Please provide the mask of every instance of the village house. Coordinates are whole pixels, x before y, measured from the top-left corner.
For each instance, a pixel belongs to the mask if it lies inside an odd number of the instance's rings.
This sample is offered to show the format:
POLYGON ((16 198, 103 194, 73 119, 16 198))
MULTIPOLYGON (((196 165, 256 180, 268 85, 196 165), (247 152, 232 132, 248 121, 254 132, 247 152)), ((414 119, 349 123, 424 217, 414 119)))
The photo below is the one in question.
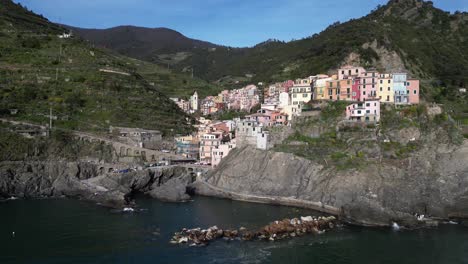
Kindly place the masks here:
POLYGON ((328 82, 332 81, 332 78, 327 75, 318 75, 316 79, 313 82, 313 87, 314 99, 317 100, 328 100, 328 92, 327 88, 328 82))
POLYGON ((408 100, 409 104, 419 104, 420 83, 419 81, 420 80, 410 79, 407 82, 407 88, 408 100))
POLYGON ((207 133, 203 135, 200 139, 200 152, 199 156, 200 158, 200 162, 204 164, 211 164, 212 158, 212 153, 214 148, 219 146, 223 140, 223 133, 221 132, 213 132, 211 133, 207 133))
POLYGON ((217 167, 220 164, 221 160, 228 156, 231 151, 235 148, 236 148, 236 144, 235 140, 233 140, 230 142, 224 143, 220 145, 213 148, 212 151, 212 159, 211 164, 213 168, 217 167))
POLYGON ((408 104, 409 102, 409 98, 407 88, 406 89, 407 83, 407 74, 405 73, 394 73, 393 76, 393 85, 395 94, 394 95, 394 103, 397 105, 408 104))
POLYGON ((360 88, 361 94, 360 96, 362 101, 371 100, 377 98, 377 89, 379 77, 379 73, 375 70, 371 70, 366 72, 362 72, 360 77, 361 81, 360 88))
POLYGON ((338 79, 341 80, 350 79, 361 76, 362 74, 366 72, 366 71, 363 67, 345 66, 342 68, 338 69, 338 79))
POLYGON ((346 109, 346 115, 347 119, 351 121, 374 122, 380 122, 380 101, 377 99, 370 99, 363 102, 359 102, 349 105, 346 109))
POLYGON ((379 83, 377 92, 377 96, 379 99, 381 103, 393 103, 394 99, 394 98, 393 78, 392 74, 380 74, 379 83))

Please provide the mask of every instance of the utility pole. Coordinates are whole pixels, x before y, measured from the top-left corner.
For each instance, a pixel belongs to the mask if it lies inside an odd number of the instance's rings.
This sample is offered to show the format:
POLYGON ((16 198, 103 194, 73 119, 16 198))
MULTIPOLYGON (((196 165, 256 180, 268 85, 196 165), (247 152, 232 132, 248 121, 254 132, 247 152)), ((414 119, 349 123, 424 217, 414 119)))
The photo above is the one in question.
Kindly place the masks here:
POLYGON ((52 107, 50 107, 49 116, 49 132, 51 135, 52 129, 52 107))
POLYGON ((194 70, 193 65, 191 71, 192 71, 191 76, 192 80, 194 77, 194 70))

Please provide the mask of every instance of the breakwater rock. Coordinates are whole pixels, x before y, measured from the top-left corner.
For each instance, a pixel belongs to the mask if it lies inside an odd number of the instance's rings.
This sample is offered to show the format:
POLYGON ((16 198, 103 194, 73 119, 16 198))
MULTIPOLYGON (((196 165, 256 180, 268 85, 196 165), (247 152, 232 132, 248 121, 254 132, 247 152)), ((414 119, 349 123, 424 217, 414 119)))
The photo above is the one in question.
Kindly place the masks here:
POLYGON ((182 231, 175 233, 170 243, 175 244, 182 244, 187 243, 193 246, 205 245, 212 241, 219 239, 232 240, 242 240, 246 241, 259 240, 274 241, 301 236, 308 234, 320 234, 335 227, 337 223, 337 219, 333 216, 325 217, 316 217, 308 216, 299 218, 287 219, 279 221, 275 221, 255 231, 250 231, 244 228, 240 228, 239 230, 224 230, 214 226, 207 229, 196 228, 194 229, 183 229, 182 231))

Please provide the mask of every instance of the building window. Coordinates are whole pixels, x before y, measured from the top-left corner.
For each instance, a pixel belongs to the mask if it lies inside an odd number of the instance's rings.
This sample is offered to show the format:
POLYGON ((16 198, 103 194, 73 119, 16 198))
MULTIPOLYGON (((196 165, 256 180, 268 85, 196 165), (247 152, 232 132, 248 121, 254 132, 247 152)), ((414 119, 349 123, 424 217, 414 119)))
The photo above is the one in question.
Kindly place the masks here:
POLYGON ((388 91, 392 90, 390 89, 392 88, 388 87, 388 91))
POLYGON ((370 107, 370 103, 366 103, 366 107, 370 107))
POLYGON ((383 80, 380 80, 380 84, 383 84, 383 80))
POLYGON ((380 89, 381 93, 383 90, 383 88, 381 86, 380 89))
POLYGON ((303 98, 307 98, 308 95, 307 94, 303 94, 303 98))
POLYGON ((415 90, 413 91, 415 95, 417 94, 417 90, 415 90))
POLYGON ((370 111, 371 110, 366 110, 366 114, 367 112, 369 115, 370 111))

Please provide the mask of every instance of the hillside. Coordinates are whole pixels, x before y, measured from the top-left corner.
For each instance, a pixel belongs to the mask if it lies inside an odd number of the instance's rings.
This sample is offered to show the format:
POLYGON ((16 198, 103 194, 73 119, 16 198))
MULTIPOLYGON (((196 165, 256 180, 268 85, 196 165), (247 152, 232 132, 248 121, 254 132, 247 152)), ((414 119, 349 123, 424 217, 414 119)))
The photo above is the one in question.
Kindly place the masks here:
POLYGON ((167 91, 173 91, 187 95, 202 87, 210 87, 204 81, 192 79, 187 75, 177 74, 153 64, 114 54, 107 50, 93 47, 86 42, 77 38, 59 38, 58 35, 68 31, 8 0, 0 0, 0 116, 11 117, 10 109, 19 109, 14 118, 32 121, 43 124, 48 123, 49 107, 56 118, 55 125, 64 128, 101 132, 106 131, 110 125, 138 127, 161 130, 167 134, 178 133, 186 133, 192 129, 192 119, 181 111, 168 97, 167 91))
MULTIPOLYGON (((154 48, 149 56, 140 52, 129 43, 125 44, 119 41, 120 37, 113 35, 111 42, 120 49, 115 49, 125 55, 132 55, 153 62, 155 53, 158 57, 172 58, 171 62, 177 70, 182 71, 193 66, 196 76, 206 80, 213 81, 222 79, 239 80, 247 82, 268 81, 275 81, 322 73, 346 63, 359 64, 384 70, 408 70, 415 76, 431 82, 427 84, 458 87, 466 85, 468 76, 468 54, 465 50, 468 46, 468 14, 461 13, 450 14, 434 7, 431 2, 424 2, 420 0, 392 0, 386 5, 377 7, 369 15, 343 23, 334 23, 322 32, 311 37, 286 43, 275 41, 268 41, 251 48, 231 48, 227 47, 171 50, 170 45, 179 46, 178 40, 170 39, 169 46, 154 48), (245 77, 254 75, 252 79, 245 77)), ((88 33, 79 31, 77 33, 94 42, 101 43, 99 39, 88 33)), ((149 46, 148 42, 143 46, 149 46)))
POLYGON ((149 28, 130 26, 121 26, 102 30, 98 29, 88 29, 65 26, 76 34, 86 39, 90 40, 97 45, 114 50, 118 52, 135 58, 144 59, 151 61, 161 61, 157 55, 191 51, 197 49, 206 49, 219 47, 217 45, 207 42, 191 39, 176 31, 166 28, 149 28))

